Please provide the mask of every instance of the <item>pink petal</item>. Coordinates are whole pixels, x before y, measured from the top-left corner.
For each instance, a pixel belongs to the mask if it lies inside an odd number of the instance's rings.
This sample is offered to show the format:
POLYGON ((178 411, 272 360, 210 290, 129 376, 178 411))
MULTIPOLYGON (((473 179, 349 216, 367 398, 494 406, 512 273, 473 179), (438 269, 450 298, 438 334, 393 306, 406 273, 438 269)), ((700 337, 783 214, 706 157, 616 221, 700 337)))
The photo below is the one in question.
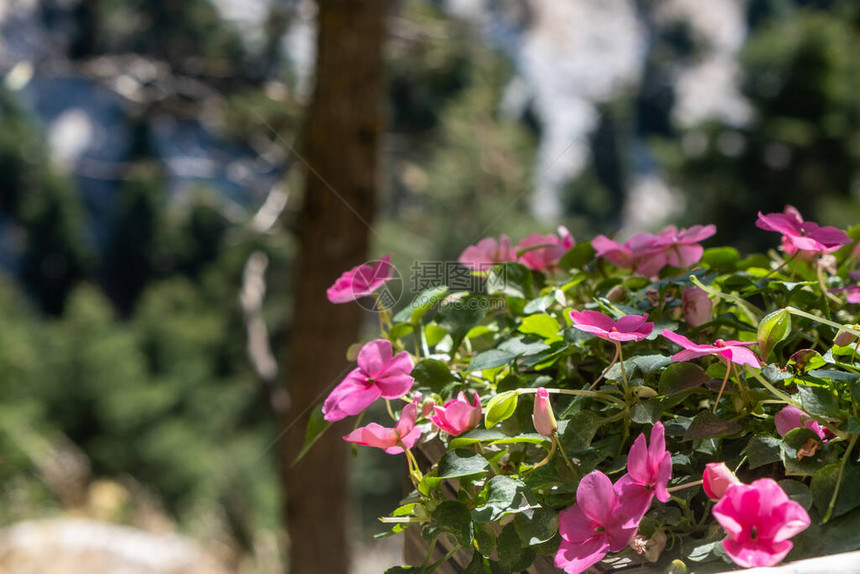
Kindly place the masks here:
POLYGON ((611 481, 606 475, 599 471, 593 471, 581 479, 577 489, 577 503, 585 515, 604 526, 613 522, 613 514, 616 504, 616 495, 611 481))
POLYGON ((328 421, 336 421, 361 412, 377 399, 380 395, 380 391, 376 386, 367 384, 359 369, 355 369, 332 391, 326 399, 323 406, 324 419, 328 421))
POLYGON ((563 540, 574 543, 580 543, 594 537, 596 533, 596 528, 600 526, 597 522, 586 516, 578 505, 575 504, 559 512, 559 533, 563 540))
POLYGON ((777 542, 786 540, 801 532, 810 526, 810 519, 808 514, 804 508, 800 504, 793 500, 789 500, 780 505, 775 512, 775 520, 780 524, 773 535, 773 539, 777 542))
POLYGON ((391 448, 395 446, 399 440, 399 436, 395 429, 383 427, 376 423, 371 423, 367 425, 356 429, 342 438, 347 441, 357 444, 385 449, 391 448))
POLYGON ((402 410, 399 420, 395 426, 395 430, 399 436, 406 436, 414 429, 417 416, 417 405, 414 403, 409 403, 402 410))
POLYGON ((375 384, 380 391, 382 397, 388 399, 396 399, 408 394, 411 389, 415 379, 406 373, 396 373, 390 374, 376 380, 375 384))
POLYGON ((392 345, 390 341, 386 339, 376 339, 365 344, 359 352, 357 360, 358 366, 366 376, 373 378, 377 377, 392 358, 392 345))
POLYGON ((756 226, 762 229, 781 233, 787 236, 800 236, 801 232, 801 222, 797 216, 790 214, 776 213, 764 215, 759 211, 756 226))
POLYGON ((774 418, 774 423, 777 431, 780 436, 784 436, 790 431, 796 428, 800 428, 803 424, 803 418, 809 416, 803 411, 795 406, 788 405, 779 411, 774 418))
POLYGON ((646 322, 648 315, 644 314, 645 315, 627 315, 620 318, 615 324, 616 328, 620 331, 625 332, 639 331, 646 335, 650 333, 653 328, 653 323, 648 327, 646 322))
POLYGON ((639 260, 636 266, 636 272, 646 277, 651 277, 657 275, 668 263, 666 255, 662 253, 656 253, 645 256, 639 260))
POLYGON ((655 493, 629 474, 625 475, 617 481, 614 487, 618 498, 618 505, 615 523, 621 527, 632 528, 634 532, 645 513, 649 510, 655 493))
POLYGON ((761 364, 755 353, 745 347, 737 346, 727 346, 719 354, 734 363, 740 365, 748 365, 755 368, 759 368, 761 364))
POLYGON ((588 310, 581 311, 571 310, 570 315, 575 327, 581 330, 592 333, 607 332, 611 330, 615 326, 615 322, 608 316, 596 311, 588 310))
POLYGON ((561 569, 568 574, 579 574, 598 562, 604 558, 607 554, 609 545, 606 536, 596 536, 581 543, 573 544, 563 541, 560 546, 555 557, 554 563, 556 567, 561 569))
POLYGON ((640 434, 635 440, 629 451, 627 461, 628 474, 640 484, 647 485, 651 480, 651 475, 648 460, 648 451, 644 434, 640 434))
POLYGON ((793 546, 791 542, 786 541, 765 545, 752 542, 739 542, 728 538, 721 543, 735 564, 745 568, 762 567, 773 566, 779 563, 786 556, 793 546))

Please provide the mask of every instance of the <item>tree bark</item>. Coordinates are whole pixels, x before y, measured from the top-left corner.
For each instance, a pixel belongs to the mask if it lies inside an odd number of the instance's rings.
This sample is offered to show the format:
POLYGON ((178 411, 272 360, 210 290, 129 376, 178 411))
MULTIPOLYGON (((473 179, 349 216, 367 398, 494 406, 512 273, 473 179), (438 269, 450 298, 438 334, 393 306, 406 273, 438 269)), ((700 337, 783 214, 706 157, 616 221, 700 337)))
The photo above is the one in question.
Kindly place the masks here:
POLYGON ((346 534, 348 501, 346 487, 348 449, 341 437, 349 431, 349 422, 338 423, 324 435, 298 465, 290 466, 301 448, 309 415, 350 367, 345 358, 346 348, 357 339, 363 310, 356 304, 332 305, 324 294, 340 273, 367 260, 377 185, 380 141, 383 129, 384 72, 383 68, 384 0, 319 0, 316 76, 316 85, 306 120, 303 156, 307 166, 305 199, 298 220, 299 251, 295 280, 295 312, 288 346, 286 372, 291 396, 290 407, 281 420, 286 433, 280 446, 286 501, 286 516, 289 539, 289 564, 292 574, 332 573, 345 574, 349 571, 349 551, 346 534))

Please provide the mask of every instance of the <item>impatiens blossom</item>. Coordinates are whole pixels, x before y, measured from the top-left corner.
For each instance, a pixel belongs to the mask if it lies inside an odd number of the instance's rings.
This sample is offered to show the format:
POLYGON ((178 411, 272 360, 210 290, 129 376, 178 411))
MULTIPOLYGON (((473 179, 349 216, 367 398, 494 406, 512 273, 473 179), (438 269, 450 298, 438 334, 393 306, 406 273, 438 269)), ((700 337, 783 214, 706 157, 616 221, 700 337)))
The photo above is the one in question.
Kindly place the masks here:
POLYGON ((403 408, 400 418, 394 428, 383 427, 375 422, 356 429, 342 438, 346 441, 361 445, 370 446, 383 449, 387 454, 398 454, 404 451, 403 447, 412 448, 421 434, 421 429, 415 426, 417 415, 417 406, 412 402, 403 408))
POLYGON ((603 339, 616 342, 635 341, 640 341, 646 338, 652 331, 654 326, 653 322, 646 322, 648 315, 628 315, 621 317, 618 321, 614 321, 608 316, 600 312, 588 310, 581 311, 571 310, 570 315, 574 327, 582 331, 593 334, 603 339))
POLYGON ((545 387, 541 387, 537 389, 532 418, 536 430, 544 436, 551 437, 558 428, 556 420, 549 399, 549 394, 545 387))
POLYGON ((573 247, 575 243, 572 234, 563 226, 559 226, 557 235, 549 235, 531 234, 520 242, 515 249, 517 253, 523 252, 519 256, 519 261, 527 267, 534 270, 546 272, 554 270, 557 266, 562 256, 573 247))
POLYGON ((787 254, 791 255, 799 251, 821 253, 830 253, 851 242, 851 240, 844 231, 832 226, 820 227, 815 223, 804 221, 797 210, 788 206, 785 213, 774 213, 766 215, 759 212, 756 226, 762 229, 781 233, 783 247, 787 254))
POLYGON ((592 246, 596 251, 596 256, 604 258, 608 260, 617 267, 636 270, 635 272, 648 277, 655 275, 666 265, 666 260, 659 245, 657 236, 645 232, 635 234, 622 245, 602 235, 595 237, 592 241, 592 246))
POLYGON ((462 390, 456 398, 448 401, 442 406, 434 406, 435 412, 429 419, 440 429, 451 436, 455 436, 474 428, 480 423, 482 415, 480 400, 477 394, 473 395, 473 400, 471 404, 462 390))
POLYGON ((719 339, 712 345, 702 345, 694 343, 686 337, 665 329, 660 334, 685 349, 671 356, 672 361, 681 362, 708 355, 718 355, 731 362, 740 365, 748 365, 759 369, 761 364, 755 353, 745 347, 755 342, 725 341, 719 339))
POLYGON ((512 248, 511 241, 507 235, 502 234, 498 241, 494 238, 485 238, 481 240, 475 245, 467 247, 461 254, 458 261, 463 265, 474 270, 484 270, 493 265, 516 260, 515 252, 512 248))
POLYGON ((731 485, 742 483, 735 475, 723 462, 718 463, 708 463, 703 474, 703 488, 707 496, 714 500, 720 500, 731 485))
POLYGON ((793 429, 805 427, 816 433, 821 439, 825 439, 827 435, 826 428, 820 426, 818 422, 811 418, 809 414, 794 406, 788 405, 781 410, 775 415, 774 422, 776 429, 780 436, 784 436, 793 429))
POLYGON ((666 449, 663 423, 658 422, 653 425, 650 436, 650 445, 646 443, 645 434, 640 434, 634 442, 629 452, 627 460, 627 474, 618 480, 615 487, 625 502, 624 510, 632 523, 638 523, 650 506, 654 496, 662 502, 668 501, 670 497, 666 487, 672 473, 671 455, 666 449))
POLYGON ((716 234, 716 226, 712 225, 696 225, 689 228, 679 230, 673 226, 666 227, 657 235, 656 247, 660 249, 668 265, 675 267, 688 267, 700 261, 703 254, 704 248, 698 243, 716 234))
POLYGON ((342 274, 326 292, 328 300, 333 303, 344 303, 356 300, 372 293, 393 277, 394 268, 391 264, 391 255, 390 254, 377 261, 375 265, 365 264, 357 266, 342 274))
POLYGON ((377 339, 364 345, 358 355, 357 361, 358 367, 349 373, 346 377, 329 395, 323 405, 324 418, 328 421, 336 421, 361 412, 378 398, 397 399, 410 392, 414 379, 410 376, 413 366, 412 358, 406 350, 393 356, 392 344, 389 340, 377 339))
POLYGON ((683 291, 682 296, 682 312, 684 319, 688 325, 694 328, 711 321, 713 317, 713 304, 705 291, 697 287, 691 287, 683 291))
POLYGON ((637 233, 622 245, 602 235, 595 237, 592 243, 598 257, 606 258, 617 267, 633 269, 639 274, 649 277, 656 275, 664 266, 688 267, 696 263, 701 259, 703 248, 699 243, 715 234, 716 230, 714 225, 698 226, 680 230, 673 226, 666 227, 656 235, 648 233, 637 233))
POLYGON ((617 552, 625 548, 636 533, 638 525, 627 525, 623 509, 624 503, 619 497, 609 478, 601 472, 595 471, 582 478, 577 488, 577 503, 559 513, 559 532, 562 540, 555 557, 554 565, 569 574, 579 574, 605 557, 608 552, 617 552))
POLYGON ((800 504, 792 500, 773 479, 765 478, 754 481, 751 485, 736 484, 729 487, 720 501, 716 503, 712 511, 714 516, 729 536, 721 543, 731 559, 740 567, 755 567, 772 566, 778 563, 786 556, 793 546, 789 539, 810 526, 809 516, 800 504))

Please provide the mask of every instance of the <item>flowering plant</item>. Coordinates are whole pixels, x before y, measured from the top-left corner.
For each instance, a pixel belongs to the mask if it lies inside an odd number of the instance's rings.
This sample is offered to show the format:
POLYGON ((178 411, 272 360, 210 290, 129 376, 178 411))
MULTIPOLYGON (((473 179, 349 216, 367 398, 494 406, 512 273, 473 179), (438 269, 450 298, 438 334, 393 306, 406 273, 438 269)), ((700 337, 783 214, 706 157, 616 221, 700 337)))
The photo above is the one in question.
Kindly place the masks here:
MULTIPOLYGON (((636 568, 649 561, 662 570, 719 569, 720 561, 746 567, 860 548, 860 467, 856 445, 860 430, 860 335, 854 298, 860 226, 844 231, 807 222, 791 207, 783 214, 759 215, 759 228, 783 234, 769 253, 743 256, 732 247, 702 247, 717 231, 712 225, 635 235, 623 244, 605 237, 577 243, 564 227, 555 235, 531 235, 515 247, 507 236, 484 240, 464 251, 460 261, 482 281, 478 290, 452 292, 444 285, 434 286, 397 314, 380 311, 381 338, 365 343, 358 354, 358 366, 332 392, 307 429, 309 445, 332 421, 358 414, 375 400, 385 400, 392 424, 359 426, 344 439, 405 457, 412 488, 399 507, 381 520, 395 533, 414 528, 427 542, 428 556, 421 566, 393 568, 390 572, 431 572, 449 559, 462 572, 519 572, 538 562, 541 571, 581 572, 591 567, 636 568)), ((355 279, 356 269, 340 278, 337 285, 362 284, 357 296, 371 295, 390 273, 355 279)))

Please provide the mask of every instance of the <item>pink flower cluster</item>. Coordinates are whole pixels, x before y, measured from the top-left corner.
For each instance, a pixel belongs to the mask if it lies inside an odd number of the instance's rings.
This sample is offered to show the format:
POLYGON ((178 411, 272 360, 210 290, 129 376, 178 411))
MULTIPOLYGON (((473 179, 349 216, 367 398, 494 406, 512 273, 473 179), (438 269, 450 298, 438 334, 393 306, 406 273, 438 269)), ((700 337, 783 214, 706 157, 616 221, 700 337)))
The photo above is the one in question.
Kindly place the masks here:
POLYGON ((810 519, 803 506, 789 498, 783 489, 773 480, 768 478, 760 479, 748 484, 740 482, 723 463, 707 464, 703 477, 704 488, 709 497, 718 501, 712 510, 714 516, 727 533, 727 537, 721 544, 734 562, 741 567, 753 567, 772 566, 778 563, 786 556, 793 546, 789 539, 807 528, 810 524, 810 519))
POLYGON ((598 257, 603 257, 619 268, 632 269, 636 272, 647 277, 655 276, 667 265, 681 268, 690 267, 700 260, 704 250, 700 242, 716 234, 716 227, 712 225, 696 226, 680 230, 673 226, 666 227, 656 235, 644 232, 635 234, 622 245, 602 235, 595 237, 592 243, 598 257))
POLYGON ((613 485, 610 479, 600 471, 595 471, 582 478, 577 489, 576 504, 560 512, 559 519, 559 531, 562 541, 555 557, 555 565, 569 574, 578 574, 604 558, 608 552, 618 552, 628 545, 636 533, 639 523, 649 508, 654 497, 663 502, 670 500, 667 485, 672 473, 671 455, 666 451, 663 425, 658 422, 652 428, 649 447, 643 433, 638 436, 628 454, 628 472, 613 485))
POLYGON ((459 257, 459 262, 470 269, 477 270, 484 270, 488 267, 497 264, 518 261, 530 269, 545 272, 554 271, 563 255, 574 246, 575 242, 573 237, 565 226, 560 226, 557 231, 557 235, 532 234, 523 239, 516 247, 512 247, 509 237, 503 234, 498 240, 491 238, 482 239, 475 245, 467 247, 459 257))

